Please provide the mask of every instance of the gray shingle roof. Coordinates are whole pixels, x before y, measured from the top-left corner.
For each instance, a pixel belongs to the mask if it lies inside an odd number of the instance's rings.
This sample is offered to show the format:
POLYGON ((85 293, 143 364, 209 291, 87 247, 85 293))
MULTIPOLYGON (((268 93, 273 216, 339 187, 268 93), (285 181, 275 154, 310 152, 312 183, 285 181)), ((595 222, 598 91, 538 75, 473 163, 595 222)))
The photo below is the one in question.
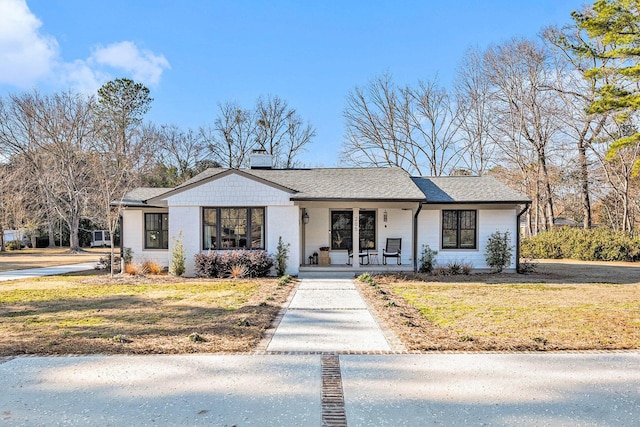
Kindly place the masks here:
POLYGON ((492 177, 488 176, 476 177, 478 176, 454 176, 452 177, 413 177, 412 180, 420 189, 424 194, 427 203, 523 203, 530 202, 529 198, 492 177))
MULTIPOLYGON (((128 192, 122 199, 121 203, 126 206, 148 206, 146 201, 150 199, 160 195, 170 190, 170 188, 161 188, 143 187, 139 187, 128 192)), ((111 203, 112 205, 116 205, 120 204, 120 200, 116 200, 111 203)))
MULTIPOLYGON (((395 200, 418 201, 424 199, 422 192, 412 184, 410 176, 400 168, 322 168, 320 169, 241 169, 237 172, 254 177, 265 183, 279 186, 292 192, 292 200, 395 200)), ((209 169, 177 187, 174 191, 212 179, 221 174, 230 173, 231 169, 209 169)))
POLYGON ((291 200, 317 200, 406 201, 425 201, 431 203, 530 203, 530 199, 494 178, 486 176, 480 177, 459 176, 453 177, 411 177, 400 168, 333 168, 311 169, 245 169, 237 170, 212 167, 175 188, 138 188, 128 193, 122 201, 126 206, 146 206, 150 199, 157 201, 172 194, 231 173, 239 173, 267 184, 276 186, 291 193, 291 200))

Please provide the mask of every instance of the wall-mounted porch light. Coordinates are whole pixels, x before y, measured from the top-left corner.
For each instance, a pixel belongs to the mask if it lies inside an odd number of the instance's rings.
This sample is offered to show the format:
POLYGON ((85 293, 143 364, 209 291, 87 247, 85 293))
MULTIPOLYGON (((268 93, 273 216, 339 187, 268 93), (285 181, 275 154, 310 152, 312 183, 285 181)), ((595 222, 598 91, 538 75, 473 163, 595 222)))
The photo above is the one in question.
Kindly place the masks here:
POLYGON ((309 222, 309 216, 305 208, 303 211, 302 220, 304 224, 308 224, 309 222))

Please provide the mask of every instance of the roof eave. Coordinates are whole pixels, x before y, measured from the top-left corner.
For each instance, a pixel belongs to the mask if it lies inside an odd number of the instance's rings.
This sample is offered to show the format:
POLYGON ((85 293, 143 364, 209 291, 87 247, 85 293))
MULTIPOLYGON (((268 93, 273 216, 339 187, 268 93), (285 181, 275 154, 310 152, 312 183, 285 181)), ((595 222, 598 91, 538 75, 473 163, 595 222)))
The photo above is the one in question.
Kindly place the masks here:
POLYGON ((458 201, 460 200, 448 201, 430 201, 428 200, 423 203, 428 204, 520 204, 531 203, 531 200, 490 200, 492 201, 484 200, 464 200, 458 201))
POLYGON ((232 174, 236 174, 246 178, 280 190, 289 193, 296 193, 296 190, 283 186, 273 182, 251 174, 238 169, 227 169, 218 173, 205 177, 202 179, 183 186, 180 186, 160 195, 148 200, 155 202, 162 200, 174 195, 191 189, 201 185, 224 177, 232 174))
POLYGON ((120 206, 121 207, 139 207, 160 208, 165 208, 168 206, 165 204, 151 204, 147 203, 144 201, 133 201, 131 202, 112 202, 111 201, 110 206, 116 207, 120 206))
POLYGON ((337 198, 315 197, 293 197, 289 200, 294 201, 301 201, 310 202, 314 201, 323 202, 384 202, 400 202, 404 203, 411 202, 417 203, 425 201, 424 199, 406 198, 400 199, 378 198, 337 198))

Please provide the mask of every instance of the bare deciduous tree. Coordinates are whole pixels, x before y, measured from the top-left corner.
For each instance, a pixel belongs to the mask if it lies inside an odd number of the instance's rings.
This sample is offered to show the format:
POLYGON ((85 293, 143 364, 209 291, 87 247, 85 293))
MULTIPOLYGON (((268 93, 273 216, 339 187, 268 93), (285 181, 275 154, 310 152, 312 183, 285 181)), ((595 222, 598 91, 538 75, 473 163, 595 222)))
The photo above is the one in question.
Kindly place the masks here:
POLYGON ((200 172, 199 167, 202 163, 205 157, 206 147, 201 135, 191 130, 184 131, 176 125, 166 125, 161 127, 160 132, 159 139, 160 148, 164 154, 162 161, 164 166, 175 167, 178 177, 178 182, 174 183, 175 186, 191 178, 196 174, 200 172))
POLYGON ((209 148, 211 159, 222 167, 239 168, 248 165, 249 155, 253 149, 264 149, 273 156, 274 166, 284 168, 289 168, 297 165, 297 157, 315 137, 315 131, 310 124, 305 124, 295 109, 291 108, 286 101, 276 96, 259 97, 254 110, 241 108, 236 102, 227 102, 218 106, 219 110, 218 116, 215 120, 213 127, 201 128, 200 133, 209 148))
POLYGON ((483 54, 477 49, 470 49, 466 53, 462 63, 458 70, 455 86, 456 94, 456 102, 460 111, 459 116, 459 132, 464 152, 462 159, 468 170, 473 174, 483 176, 493 165, 495 146, 492 141, 491 133, 492 119, 490 104, 491 100, 491 86, 485 69, 483 54))
POLYGON ((305 124, 295 109, 291 108, 285 100, 276 96, 267 96, 258 98, 255 109, 256 125, 256 144, 265 149, 273 155, 275 166, 289 168, 294 166, 296 157, 315 136, 315 131, 310 124, 305 124))
POLYGON ((347 105, 344 111, 346 126, 346 136, 341 155, 347 162, 361 166, 396 166, 416 174, 441 175, 456 168, 459 157, 459 150, 457 143, 458 110, 445 90, 441 88, 433 81, 419 82, 416 87, 398 87, 392 81, 390 75, 386 74, 373 79, 366 88, 356 87, 347 97, 347 105))
POLYGON ((223 104, 218 105, 219 112, 214 122, 214 126, 207 128, 201 128, 200 134, 208 147, 211 158, 222 167, 233 168, 239 168, 246 164, 246 158, 252 147, 255 142, 256 126, 257 121, 254 113, 250 110, 242 109, 236 102, 228 102, 223 104))
POLYGON ((617 200, 616 207, 609 210, 609 217, 612 228, 630 232, 635 231, 634 220, 638 212, 634 203, 638 201, 638 186, 640 182, 638 175, 637 165, 640 164, 640 142, 629 144, 616 150, 609 150, 609 143, 637 133, 635 121, 638 117, 630 116, 626 122, 621 124, 615 123, 605 129, 606 138, 602 138, 599 143, 593 144, 594 151, 601 165, 601 176, 602 184, 600 190, 603 200, 612 199, 617 200))
POLYGON ((550 72, 548 52, 541 46, 529 40, 513 40, 501 45, 489 48, 485 55, 485 62, 492 89, 492 111, 496 119, 494 129, 497 144, 501 146, 502 153, 509 158, 520 156, 515 162, 520 163, 523 171, 530 170, 523 159, 535 157, 536 184, 533 199, 541 201, 541 212, 544 220, 542 224, 546 230, 552 227, 555 218, 552 185, 548 164, 560 126, 558 119, 560 112, 556 92, 550 88, 553 76, 550 72))
POLYGON ((80 95, 68 92, 45 96, 35 92, 19 95, 11 95, 8 103, 2 105, 0 112, 0 145, 11 155, 22 155, 37 173, 38 183, 49 199, 54 210, 66 223, 70 232, 70 251, 75 252, 80 250, 78 234, 80 220, 85 209, 91 186, 91 171, 87 163, 86 150, 94 134, 93 105, 91 100, 80 95))
POLYGON ((607 59, 600 55, 586 56, 577 53, 578 46, 596 51, 602 51, 601 47, 587 41, 581 31, 573 25, 565 28, 550 27, 544 30, 543 39, 555 50, 557 76, 553 88, 558 92, 563 112, 558 116, 563 123, 562 131, 575 145, 578 156, 578 178, 583 219, 583 228, 587 229, 592 227, 592 220, 590 186, 590 164, 588 152, 596 140, 601 134, 607 122, 608 114, 589 113, 589 108, 595 100, 598 94, 595 76, 586 72, 590 69, 606 67, 607 59))

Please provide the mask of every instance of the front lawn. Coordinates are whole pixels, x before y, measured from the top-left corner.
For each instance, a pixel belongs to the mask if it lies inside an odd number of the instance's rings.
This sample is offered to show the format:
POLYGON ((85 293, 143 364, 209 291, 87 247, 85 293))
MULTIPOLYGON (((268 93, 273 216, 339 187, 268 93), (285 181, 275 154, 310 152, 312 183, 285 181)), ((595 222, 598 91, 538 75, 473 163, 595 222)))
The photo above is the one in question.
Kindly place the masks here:
POLYGON ((248 351, 254 349, 292 289, 292 285, 279 285, 276 279, 211 280, 174 278, 165 276, 150 276, 150 278, 118 277, 111 279, 106 275, 59 276, 0 283, 0 356, 23 354, 152 353, 225 352, 248 351))
POLYGON ((375 286, 360 283, 359 287, 377 313, 395 332, 410 350, 573 350, 640 349, 640 275, 635 271, 635 283, 629 280, 630 273, 609 276, 608 283, 590 282, 592 277, 598 277, 596 265, 593 270, 581 265, 579 275, 571 275, 572 268, 558 268, 554 264, 554 273, 546 272, 543 265, 541 273, 530 275, 490 274, 438 277, 407 277, 379 276, 374 278, 375 286))

